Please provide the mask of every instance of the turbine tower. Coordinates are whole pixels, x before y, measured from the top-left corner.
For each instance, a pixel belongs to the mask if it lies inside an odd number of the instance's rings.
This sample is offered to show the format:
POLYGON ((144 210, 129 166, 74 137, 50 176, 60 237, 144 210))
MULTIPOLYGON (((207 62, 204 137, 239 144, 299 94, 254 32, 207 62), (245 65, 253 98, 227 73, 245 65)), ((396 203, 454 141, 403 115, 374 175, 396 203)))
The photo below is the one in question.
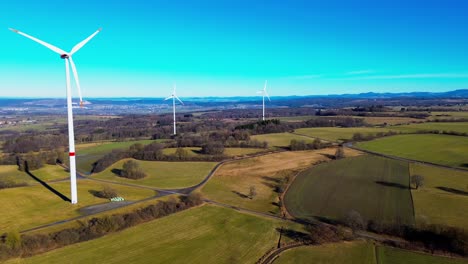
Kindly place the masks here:
POLYGON ((79 50, 97 34, 102 30, 99 29, 87 38, 74 46, 70 52, 66 52, 52 45, 19 31, 15 29, 10 28, 10 30, 34 41, 42 45, 59 54, 60 58, 64 59, 65 63, 66 78, 67 100, 68 126, 69 145, 70 173, 71 195, 71 203, 75 205, 78 201, 77 194, 76 171, 75 151, 74 136, 73 122, 72 101, 71 86, 70 77, 70 66, 71 66, 79 96, 80 102, 80 107, 82 107, 83 103, 80 86, 77 70, 72 58, 72 55, 76 53, 79 50))
POLYGON ((183 103, 176 94, 176 84, 174 84, 172 95, 166 98, 165 100, 173 99, 173 126, 174 135, 176 135, 176 113, 175 102, 176 98, 182 105, 184 105, 183 103))
POLYGON ((262 94, 262 119, 264 122, 265 118, 265 96, 267 96, 268 100, 271 102, 270 98, 266 90, 267 85, 267 81, 266 79, 263 90, 257 92, 258 94, 262 94))

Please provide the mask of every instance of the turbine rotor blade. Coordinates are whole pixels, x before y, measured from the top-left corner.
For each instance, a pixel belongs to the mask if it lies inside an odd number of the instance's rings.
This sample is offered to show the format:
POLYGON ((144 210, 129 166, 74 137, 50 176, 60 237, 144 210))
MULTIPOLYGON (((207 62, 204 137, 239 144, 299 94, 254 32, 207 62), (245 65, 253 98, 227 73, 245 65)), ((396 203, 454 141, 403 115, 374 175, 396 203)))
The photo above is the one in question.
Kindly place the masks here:
POLYGON ((74 77, 76 84, 79 96, 80 102, 80 107, 83 107, 83 102, 82 97, 80 84, 78 75, 75 64, 74 63, 72 57, 70 57, 68 58, 71 66, 74 77))
POLYGON ((265 94, 270 102, 271 102, 270 98, 267 92, 266 91, 265 89, 265 94))
POLYGON ((166 98, 163 100, 168 100, 173 98, 173 96, 171 96, 166 98))
POLYGON ((262 90, 266 91, 267 84, 267 80, 265 80, 264 89, 262 90))
POLYGON ((96 35, 101 31, 101 28, 99 28, 99 29, 87 38, 79 43, 73 47, 70 53, 70 56, 77 52, 80 49, 96 35))
POLYGON ((183 106, 184 104, 180 99, 179 97, 175 96, 176 100, 177 99, 183 106))
POLYGON ((59 54, 62 55, 67 53, 61 49, 54 46, 50 44, 38 39, 34 37, 24 33, 15 29, 9 28, 12 31, 19 34, 36 42, 42 45, 59 54))

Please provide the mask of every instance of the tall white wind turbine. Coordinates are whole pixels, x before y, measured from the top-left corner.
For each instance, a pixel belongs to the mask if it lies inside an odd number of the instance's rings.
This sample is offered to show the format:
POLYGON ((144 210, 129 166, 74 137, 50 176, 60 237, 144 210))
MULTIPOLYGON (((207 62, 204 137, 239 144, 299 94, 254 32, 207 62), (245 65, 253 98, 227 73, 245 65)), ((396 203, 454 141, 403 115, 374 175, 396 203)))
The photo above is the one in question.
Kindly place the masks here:
POLYGON ((72 58, 72 55, 76 53, 79 50, 97 34, 102 30, 99 29, 87 38, 82 41, 73 47, 70 52, 66 52, 52 45, 19 31, 15 29, 10 28, 10 30, 34 41, 42 45, 59 54, 61 58, 65 61, 66 80, 67 98, 68 122, 69 144, 70 173, 71 195, 71 203, 75 205, 78 201, 77 194, 76 171, 75 151, 73 123, 72 100, 70 77, 70 65, 72 70, 78 91, 80 101, 80 105, 82 108, 83 103, 80 86, 77 70, 72 58))
POLYGON ((173 102, 173 126, 174 135, 176 135, 176 113, 175 102, 176 98, 183 106, 183 102, 180 99, 176 94, 176 84, 174 84, 172 95, 164 99, 167 100, 168 100, 172 98, 173 102))
POLYGON ((263 90, 257 92, 258 94, 262 94, 262 108, 263 106, 262 111, 263 109, 262 114, 262 119, 264 122, 265 118, 265 96, 267 97, 270 102, 271 102, 270 98, 266 90, 267 85, 267 81, 266 79, 263 90))

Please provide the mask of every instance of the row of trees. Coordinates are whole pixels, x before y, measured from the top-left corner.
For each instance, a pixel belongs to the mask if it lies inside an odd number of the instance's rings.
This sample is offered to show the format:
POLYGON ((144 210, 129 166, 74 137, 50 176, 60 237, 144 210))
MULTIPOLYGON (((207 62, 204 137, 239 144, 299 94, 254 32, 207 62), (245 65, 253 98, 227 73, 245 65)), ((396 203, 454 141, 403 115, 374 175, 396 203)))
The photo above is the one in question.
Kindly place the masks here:
POLYGON ((392 242, 392 245, 408 249, 428 250, 432 253, 437 250, 440 251, 458 254, 464 256, 468 256, 468 232, 462 228, 450 227, 442 225, 425 225, 423 224, 418 226, 401 224, 393 224, 371 221, 366 221, 358 211, 352 210, 340 221, 354 231, 359 230, 368 230, 372 232, 391 235, 401 237, 412 243, 409 244, 404 242, 400 243, 392 242))
POLYGON ((17 232, 6 233, 1 236, 0 243, 0 261, 15 257, 27 257, 72 244, 90 240, 140 224, 154 219, 163 217, 182 210, 202 204, 202 200, 201 196, 195 194, 185 197, 181 197, 177 200, 173 198, 166 201, 162 201, 131 212, 106 216, 98 218, 93 218, 79 226, 58 231, 49 234, 39 233, 27 234, 21 235, 17 232))

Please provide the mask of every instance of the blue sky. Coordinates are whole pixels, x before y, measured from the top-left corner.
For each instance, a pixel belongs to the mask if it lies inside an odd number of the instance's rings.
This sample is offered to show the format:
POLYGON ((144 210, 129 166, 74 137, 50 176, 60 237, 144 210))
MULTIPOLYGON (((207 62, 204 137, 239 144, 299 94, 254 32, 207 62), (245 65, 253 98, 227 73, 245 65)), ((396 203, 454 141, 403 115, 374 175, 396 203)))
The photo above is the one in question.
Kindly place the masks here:
POLYGON ((61 97, 65 95, 64 64, 56 54, 37 44, 8 30, 13 27, 67 50, 102 26, 103 31, 74 56, 85 97, 157 97, 169 95, 172 83, 177 82, 179 96, 250 96, 262 88, 264 80, 268 78, 270 95, 298 95, 372 92, 441 91, 468 88, 468 3, 461 1, 249 1, 242 0, 222 1, 145 1, 141 0, 123 1, 19 1, 0 2, 0 96, 61 97))

